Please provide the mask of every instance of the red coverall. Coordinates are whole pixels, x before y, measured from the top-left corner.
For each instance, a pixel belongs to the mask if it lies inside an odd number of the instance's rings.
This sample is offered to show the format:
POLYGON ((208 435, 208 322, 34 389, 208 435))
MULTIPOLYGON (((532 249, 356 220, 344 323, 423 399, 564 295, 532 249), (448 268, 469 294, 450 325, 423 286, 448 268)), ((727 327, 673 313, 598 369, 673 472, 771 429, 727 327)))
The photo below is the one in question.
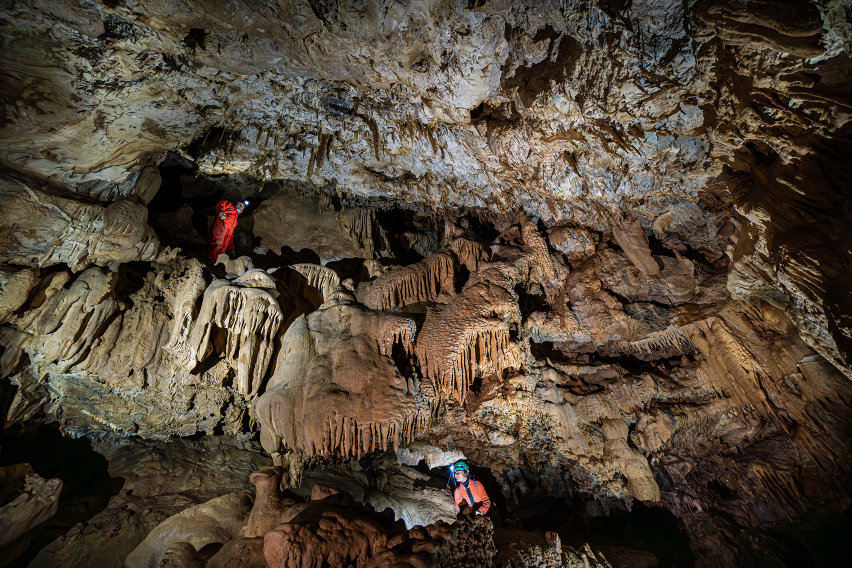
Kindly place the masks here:
POLYGON ((217 216, 212 233, 212 237, 207 250, 207 256, 214 263, 219 255, 226 252, 234 250, 233 236, 237 223, 239 212, 232 203, 223 199, 218 202, 216 206, 217 216))
POLYGON ((457 510, 460 510, 460 504, 464 501, 479 514, 485 515, 488 511, 490 507, 490 500, 482 484, 478 481, 469 479, 468 481, 458 484, 454 492, 454 498, 457 510))

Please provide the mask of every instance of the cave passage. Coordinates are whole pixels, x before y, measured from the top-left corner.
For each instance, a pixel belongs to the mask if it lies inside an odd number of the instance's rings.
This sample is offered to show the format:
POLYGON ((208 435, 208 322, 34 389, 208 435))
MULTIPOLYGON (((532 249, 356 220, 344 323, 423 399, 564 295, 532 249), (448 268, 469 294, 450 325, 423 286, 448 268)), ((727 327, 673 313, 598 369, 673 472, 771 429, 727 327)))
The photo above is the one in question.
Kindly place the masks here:
POLYGON ((84 438, 72 439, 62 434, 57 424, 31 421, 9 425, 0 431, 0 467, 23 463, 29 464, 36 474, 44 478, 60 478, 63 483, 56 513, 48 520, 32 530, 14 544, 25 549, 14 552, 21 555, 4 564, 10 568, 26 567, 41 549, 79 523, 84 523, 106 508, 111 497, 119 493, 124 482, 123 478, 114 478, 109 475, 107 461, 104 456, 92 449, 90 440, 84 438))

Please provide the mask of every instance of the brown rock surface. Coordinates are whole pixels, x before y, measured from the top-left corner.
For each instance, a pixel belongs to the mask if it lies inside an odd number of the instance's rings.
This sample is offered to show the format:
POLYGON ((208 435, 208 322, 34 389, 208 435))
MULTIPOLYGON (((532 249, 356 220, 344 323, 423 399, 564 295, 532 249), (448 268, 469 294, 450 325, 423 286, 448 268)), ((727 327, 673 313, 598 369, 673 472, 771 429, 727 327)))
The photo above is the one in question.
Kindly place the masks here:
POLYGON ((294 250, 311 249, 324 259, 351 257, 372 258, 375 250, 373 233, 374 215, 370 209, 348 208, 342 211, 321 210, 319 197, 296 196, 280 193, 261 204, 254 216, 254 234, 260 238, 262 247, 278 252, 282 247, 287 246, 294 250))
POLYGON ((222 494, 250 489, 249 476, 251 472, 269 463, 269 459, 261 454, 256 447, 233 445, 220 438, 211 438, 197 442, 182 440, 163 442, 126 441, 114 436, 105 436, 96 445, 96 449, 108 459, 110 476, 125 479, 119 494, 112 497, 107 508, 88 520, 79 524, 41 550, 31 564, 34 568, 57 566, 122 566, 126 557, 161 522, 189 507, 203 503, 222 494))
POLYGON ((282 356, 263 394, 255 406, 255 414, 261 426, 261 439, 267 452, 276 453, 286 448, 312 455, 332 454, 346 456, 357 456, 409 442, 426 426, 426 409, 418 397, 418 390, 402 376, 391 358, 393 347, 397 344, 406 351, 413 351, 414 322, 404 317, 369 310, 355 303, 351 294, 339 288, 318 310, 295 321, 282 338, 282 356))

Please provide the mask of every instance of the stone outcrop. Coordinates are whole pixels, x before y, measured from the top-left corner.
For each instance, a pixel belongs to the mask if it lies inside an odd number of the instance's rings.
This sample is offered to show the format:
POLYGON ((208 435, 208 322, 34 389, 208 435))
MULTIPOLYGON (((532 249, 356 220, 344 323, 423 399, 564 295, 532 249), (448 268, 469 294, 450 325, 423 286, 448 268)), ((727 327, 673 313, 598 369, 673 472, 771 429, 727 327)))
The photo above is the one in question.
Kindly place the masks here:
POLYGON ((259 391, 272 356, 274 341, 283 317, 275 298, 266 288, 274 289, 274 281, 261 271, 262 280, 245 278, 247 272, 232 283, 226 280, 215 280, 205 290, 197 322, 190 333, 188 344, 196 362, 200 362, 207 357, 210 344, 211 333, 217 328, 226 334, 225 356, 229 364, 236 368, 236 388, 240 394, 255 397, 259 391))
POLYGON ((322 210, 319 197, 302 196, 279 193, 261 204, 254 216, 254 232, 264 248, 280 253, 282 247, 288 247, 296 251, 309 248, 323 259, 329 260, 350 257, 372 258, 375 252, 374 231, 374 212, 366 208, 347 208, 337 212, 328 205, 322 210))
POLYGON ((377 279, 359 286, 357 297, 359 301, 371 309, 382 310, 403 307, 410 304, 437 300, 442 291, 453 291, 455 259, 447 252, 428 253, 423 261, 411 265, 398 267, 382 273, 377 279))
POLYGON ((4 229, 0 237, 0 262, 35 267, 65 263, 76 271, 92 264, 103 266, 136 261, 149 261, 157 259, 160 254, 170 255, 168 251, 163 250, 153 230, 147 224, 148 211, 144 203, 132 197, 122 199, 106 205, 88 204, 53 194, 16 179, 4 177, 0 180, 0 199, 4 204, 4 229))
POLYGON ((252 501, 250 494, 226 494, 205 503, 191 507, 165 520, 152 530, 148 535, 127 557, 124 563, 125 568, 155 568, 161 566, 161 562, 169 556, 185 556, 186 552, 180 550, 188 545, 193 552, 211 543, 224 543, 232 540, 238 536, 251 509, 252 501))
MULTIPOLYGON (((251 472, 269 464, 270 460, 260 452, 260 448, 251 444, 242 445, 222 437, 193 441, 179 439, 168 442, 148 442, 137 439, 129 440, 110 434, 95 442, 95 449, 109 460, 109 476, 125 480, 119 493, 111 498, 107 507, 92 518, 78 524, 41 550, 30 565, 36 568, 56 566, 123 566, 126 558, 159 524, 189 508, 199 505, 225 494, 239 494, 251 488, 249 477, 251 472)), ((216 525, 214 518, 208 526, 216 525)))
POLYGON ((138 289, 128 294, 128 273, 110 273, 94 266, 75 276, 65 272, 50 272, 40 286, 43 290, 22 316, 9 320, 14 326, 1 331, 7 350, 2 357, 5 370, 17 376, 19 404, 25 406, 28 393, 43 379, 50 381, 53 399, 62 412, 65 427, 80 430, 107 428, 157 437, 179 434, 190 435, 199 430, 213 431, 223 420, 239 431, 245 411, 244 401, 256 395, 269 370, 283 316, 274 295, 276 283, 267 273, 253 274, 251 270, 232 280, 215 280, 208 285, 200 262, 181 257, 156 265, 145 274, 135 274, 138 289), (93 396, 105 403, 91 409, 86 401, 93 396), (223 410, 237 399, 232 411, 223 410))
POLYGON ((245 515, 251 498, 243 494, 229 494, 185 510, 161 522, 128 557, 125 566, 192 566, 201 559, 198 553, 207 543, 216 542, 224 544, 206 566, 256 566, 347 565, 371 567, 386 566, 429 566, 448 567, 491 564, 496 552, 491 521, 483 518, 469 518, 450 524, 440 521, 406 530, 339 497, 337 490, 309 501, 298 498, 282 497, 277 488, 282 472, 279 468, 271 468, 252 474, 258 490, 247 521, 245 515))
POLYGON ((59 478, 45 479, 38 475, 26 464, 0 467, 0 488, 3 504, 0 510, 0 548, 4 548, 31 529, 49 519, 56 513, 63 484, 59 478))

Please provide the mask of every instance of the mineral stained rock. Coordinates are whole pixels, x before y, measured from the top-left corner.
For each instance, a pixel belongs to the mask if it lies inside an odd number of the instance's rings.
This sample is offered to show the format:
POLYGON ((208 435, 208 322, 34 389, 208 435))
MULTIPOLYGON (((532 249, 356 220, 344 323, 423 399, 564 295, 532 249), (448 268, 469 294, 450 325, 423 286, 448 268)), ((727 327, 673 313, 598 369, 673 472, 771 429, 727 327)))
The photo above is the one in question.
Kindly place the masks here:
POLYGON ((414 322, 404 317, 372 311, 354 303, 354 296, 339 288, 318 310, 295 321, 282 338, 281 355, 266 390, 257 402, 255 412, 261 427, 261 439, 267 452, 276 453, 285 449, 296 450, 312 455, 323 454, 358 456, 413 441, 415 435, 425 427, 428 410, 417 387, 400 374, 391 356, 395 344, 409 352, 413 351, 414 322))

